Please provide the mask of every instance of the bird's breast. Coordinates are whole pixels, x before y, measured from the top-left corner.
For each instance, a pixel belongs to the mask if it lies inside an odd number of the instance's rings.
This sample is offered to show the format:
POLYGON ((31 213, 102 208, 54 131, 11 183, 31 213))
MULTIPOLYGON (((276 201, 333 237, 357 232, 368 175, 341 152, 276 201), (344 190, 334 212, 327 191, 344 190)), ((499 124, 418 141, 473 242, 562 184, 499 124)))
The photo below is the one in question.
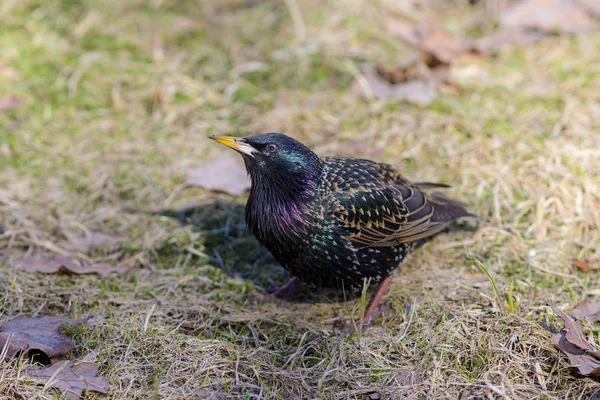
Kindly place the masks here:
POLYGON ((306 239, 309 234, 312 218, 305 205, 298 203, 288 203, 268 201, 249 198, 246 208, 246 222, 249 229, 259 242, 274 254, 278 258, 286 253, 292 253, 298 249, 306 239))

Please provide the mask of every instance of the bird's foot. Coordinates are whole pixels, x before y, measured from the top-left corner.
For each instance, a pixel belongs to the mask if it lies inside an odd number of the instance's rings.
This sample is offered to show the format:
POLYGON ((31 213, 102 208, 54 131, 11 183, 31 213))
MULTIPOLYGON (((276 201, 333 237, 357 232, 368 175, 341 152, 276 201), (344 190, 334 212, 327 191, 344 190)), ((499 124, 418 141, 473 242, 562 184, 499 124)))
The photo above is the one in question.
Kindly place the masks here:
POLYGON ((271 293, 267 295, 263 298, 263 302, 268 302, 273 300, 276 298, 281 297, 287 300, 289 300, 293 294, 299 287, 303 286, 302 282, 296 277, 292 277, 289 281, 282 286, 276 289, 271 293))

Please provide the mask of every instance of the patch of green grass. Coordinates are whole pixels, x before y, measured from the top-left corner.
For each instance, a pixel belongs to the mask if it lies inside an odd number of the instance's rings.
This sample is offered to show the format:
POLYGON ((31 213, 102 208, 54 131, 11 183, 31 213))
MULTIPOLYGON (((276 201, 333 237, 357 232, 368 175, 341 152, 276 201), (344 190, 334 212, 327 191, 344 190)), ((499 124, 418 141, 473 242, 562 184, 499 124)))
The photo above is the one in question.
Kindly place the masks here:
MULTIPOLYGON (((443 93, 425 108, 396 100, 364 100, 352 90, 355 78, 347 65, 365 62, 394 66, 411 54, 409 49, 383 30, 382 22, 391 11, 379 4, 278 2, 107 1, 23 0, 0 5, 0 92, 25 99, 17 108, 0 112, 0 254, 0 312, 3 321, 16 315, 50 314, 93 318, 70 332, 76 344, 73 360, 94 360, 113 385, 108 398, 168 398, 226 396, 238 398, 356 398, 375 391, 386 397, 482 397, 494 393, 515 399, 584 397, 599 389, 594 381, 574 377, 549 343, 548 326, 560 326, 543 306, 550 299, 567 309, 586 296, 597 295, 595 275, 572 271, 571 258, 598 259, 598 156, 595 132, 600 128, 597 116, 598 36, 555 37, 528 48, 503 51, 494 58, 460 62, 458 76, 467 76, 456 94, 443 93), (348 300, 310 288, 289 301, 261 302, 262 297, 290 277, 244 228, 244 196, 234 198, 196 188, 181 189, 187 169, 216 157, 223 150, 205 138, 211 134, 245 135, 265 131, 285 131, 326 155, 354 155, 392 163, 408 177, 451 184, 448 194, 464 201, 481 218, 476 229, 452 229, 417 251, 396 271, 384 315, 363 333, 345 334, 366 307, 369 294, 348 300), (127 274, 108 277, 28 274, 11 269, 12 259, 28 254, 52 255, 68 247, 68 236, 86 230, 119 236, 119 246, 76 254, 80 261, 134 266, 127 274), (293 20, 289 6, 300 6, 302 20, 293 20), (484 265, 484 280, 477 276, 473 259, 484 265), (532 368, 537 365, 544 371, 543 384, 532 368)), ((25 365, 1 364, 0 397, 42 398, 42 387, 23 379, 25 365)), ((486 33, 482 26, 463 28, 463 17, 482 10, 463 6, 444 7, 443 25, 475 37, 486 33)))

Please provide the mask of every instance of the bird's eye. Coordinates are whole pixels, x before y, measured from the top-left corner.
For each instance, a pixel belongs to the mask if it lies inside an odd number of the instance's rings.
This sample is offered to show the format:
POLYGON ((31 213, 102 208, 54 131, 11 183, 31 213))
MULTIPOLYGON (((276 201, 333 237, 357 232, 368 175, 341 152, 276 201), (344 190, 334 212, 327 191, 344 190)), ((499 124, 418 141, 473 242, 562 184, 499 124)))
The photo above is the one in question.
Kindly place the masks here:
POLYGON ((267 152, 272 153, 276 151, 277 150, 277 146, 273 144, 268 144, 266 147, 267 152))

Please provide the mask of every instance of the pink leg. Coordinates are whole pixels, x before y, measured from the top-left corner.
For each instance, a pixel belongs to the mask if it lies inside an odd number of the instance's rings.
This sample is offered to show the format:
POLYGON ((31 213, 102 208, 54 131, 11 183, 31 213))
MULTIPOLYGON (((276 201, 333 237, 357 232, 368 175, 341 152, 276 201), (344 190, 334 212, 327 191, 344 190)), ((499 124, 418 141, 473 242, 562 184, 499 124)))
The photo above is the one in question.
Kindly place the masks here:
POLYGON ((289 281, 268 295, 263 298, 263 301, 266 302, 274 300, 277 297, 286 292, 289 297, 301 282, 296 277, 292 277, 289 281))
POLYGON ((377 291, 364 315, 363 322, 363 330, 370 325, 371 321, 381 315, 381 311, 378 307, 382 297, 385 293, 391 283, 393 276, 389 276, 382 282, 377 291))

